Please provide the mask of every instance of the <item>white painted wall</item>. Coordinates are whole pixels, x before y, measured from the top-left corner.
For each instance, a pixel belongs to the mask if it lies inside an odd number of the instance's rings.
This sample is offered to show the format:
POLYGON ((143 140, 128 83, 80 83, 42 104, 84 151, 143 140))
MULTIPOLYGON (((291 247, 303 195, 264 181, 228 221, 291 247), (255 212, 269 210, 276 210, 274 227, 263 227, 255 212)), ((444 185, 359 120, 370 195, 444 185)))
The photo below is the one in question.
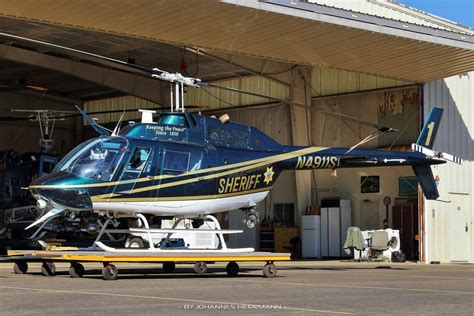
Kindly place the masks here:
POLYGON ((441 165, 433 169, 434 175, 439 177, 438 189, 441 199, 453 201, 449 204, 435 201, 425 201, 425 223, 427 228, 425 233, 426 261, 438 261, 442 262, 463 261, 474 262, 474 193, 473 189, 474 167, 474 112, 473 108, 474 72, 431 82, 425 85, 424 92, 424 112, 426 116, 433 106, 444 108, 443 117, 434 146, 434 149, 451 153, 464 159, 464 164, 460 166, 452 163, 441 165), (469 232, 464 232, 466 224, 469 232))
MULTIPOLYGON (((399 197, 398 181, 399 177, 405 177, 414 175, 411 167, 384 168, 379 167, 377 168, 351 169, 339 169, 337 172, 338 176, 333 178, 330 174, 330 170, 319 170, 315 172, 317 181, 318 199, 329 198, 351 199, 352 215, 352 225, 360 227, 362 230, 382 228, 386 210, 383 202, 383 198, 388 195, 392 201, 390 210, 395 198, 399 197), (380 192, 376 193, 360 193, 360 182, 362 176, 380 176, 380 192), (376 214, 369 212, 373 208, 378 210, 376 214), (377 226, 367 226, 372 223, 377 223, 377 226), (378 218, 368 218, 375 215, 378 218), (376 205, 369 205, 374 203, 376 205)), ((388 225, 391 226, 391 217, 388 225)))

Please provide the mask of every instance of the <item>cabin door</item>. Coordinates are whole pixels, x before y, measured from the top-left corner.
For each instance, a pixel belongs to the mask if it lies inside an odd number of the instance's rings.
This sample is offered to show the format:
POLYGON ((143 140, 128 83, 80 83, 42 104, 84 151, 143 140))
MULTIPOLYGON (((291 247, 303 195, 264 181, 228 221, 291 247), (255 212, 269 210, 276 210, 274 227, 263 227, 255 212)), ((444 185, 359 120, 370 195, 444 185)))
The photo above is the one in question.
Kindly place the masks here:
POLYGON ((147 145, 135 145, 137 146, 132 146, 118 182, 115 187, 114 192, 116 194, 121 194, 121 198, 133 201, 141 202, 140 199, 151 197, 151 192, 148 187, 152 184, 153 170, 153 155, 154 150, 153 146, 147 145))

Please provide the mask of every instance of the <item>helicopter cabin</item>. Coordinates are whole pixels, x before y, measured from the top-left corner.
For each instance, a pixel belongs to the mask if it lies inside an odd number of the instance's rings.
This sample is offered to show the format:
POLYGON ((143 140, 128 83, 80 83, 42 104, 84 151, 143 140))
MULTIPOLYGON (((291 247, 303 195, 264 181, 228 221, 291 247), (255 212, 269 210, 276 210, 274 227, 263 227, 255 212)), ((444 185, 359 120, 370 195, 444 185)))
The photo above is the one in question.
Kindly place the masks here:
POLYGON ((282 150, 284 146, 281 145, 258 129, 244 125, 230 122, 223 122, 219 119, 199 114, 183 113, 162 113, 157 122, 133 124, 125 129, 121 134, 123 136, 142 139, 153 140, 163 140, 211 145, 218 147, 247 150, 263 151, 282 150))

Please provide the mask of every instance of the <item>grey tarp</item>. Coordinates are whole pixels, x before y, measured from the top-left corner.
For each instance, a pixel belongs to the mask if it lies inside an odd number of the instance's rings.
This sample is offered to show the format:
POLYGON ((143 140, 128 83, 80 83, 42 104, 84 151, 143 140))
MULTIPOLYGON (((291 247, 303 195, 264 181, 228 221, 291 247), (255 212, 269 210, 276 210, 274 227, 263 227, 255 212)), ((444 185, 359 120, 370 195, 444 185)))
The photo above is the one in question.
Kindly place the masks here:
POLYGON ((343 248, 347 254, 350 254, 350 249, 352 249, 363 250, 365 241, 359 227, 349 227, 347 230, 347 235, 343 248))

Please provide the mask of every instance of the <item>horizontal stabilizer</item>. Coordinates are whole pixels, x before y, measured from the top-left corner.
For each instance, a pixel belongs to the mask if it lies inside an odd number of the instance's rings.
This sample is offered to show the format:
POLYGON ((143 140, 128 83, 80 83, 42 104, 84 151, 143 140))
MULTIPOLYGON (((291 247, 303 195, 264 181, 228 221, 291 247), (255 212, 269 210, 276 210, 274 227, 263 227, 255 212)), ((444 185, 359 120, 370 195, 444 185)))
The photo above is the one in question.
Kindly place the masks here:
POLYGON ((434 151, 434 150, 416 144, 412 144, 412 150, 415 152, 419 152, 431 158, 435 158, 440 159, 447 161, 456 163, 462 165, 464 161, 460 158, 447 153, 434 151))
POLYGON ((430 166, 413 166, 413 170, 415 174, 425 196, 429 200, 435 200, 440 196, 437 189, 436 182, 433 176, 432 171, 430 166))

